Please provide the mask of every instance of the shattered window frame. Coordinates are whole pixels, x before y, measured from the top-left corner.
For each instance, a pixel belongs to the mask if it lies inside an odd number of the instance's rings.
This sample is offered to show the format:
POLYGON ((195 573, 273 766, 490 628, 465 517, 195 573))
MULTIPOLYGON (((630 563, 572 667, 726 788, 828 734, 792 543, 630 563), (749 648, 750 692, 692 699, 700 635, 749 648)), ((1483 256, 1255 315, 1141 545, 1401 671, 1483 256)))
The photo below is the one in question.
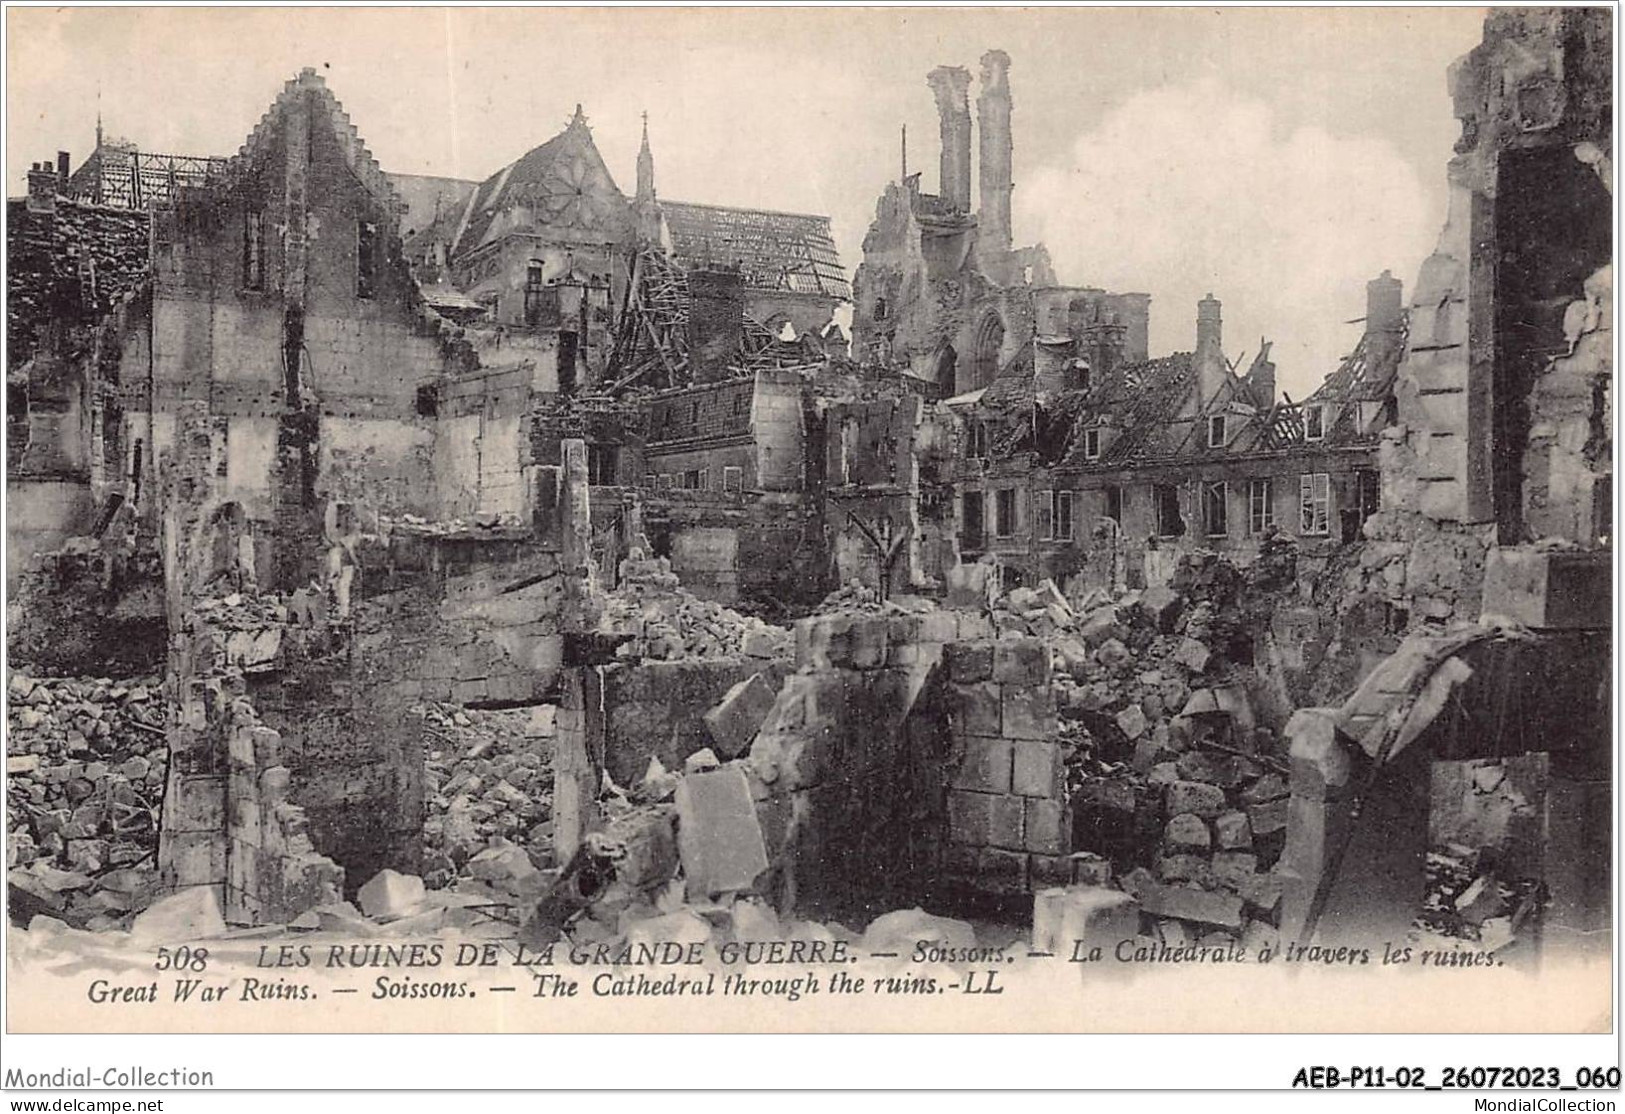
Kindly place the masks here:
POLYGON ((1275 518, 1273 500, 1273 480, 1269 478, 1256 478, 1248 481, 1249 533, 1260 535, 1275 525, 1275 518))
POLYGON ((1320 441, 1324 439, 1325 433, 1325 404, 1311 404, 1304 407, 1304 428, 1306 441, 1320 441))
POLYGON ((743 468, 739 466, 724 466, 722 470, 722 485, 724 494, 743 494, 743 468))
POLYGON ((1307 536, 1324 536, 1330 533, 1330 473, 1303 473, 1300 478, 1300 533, 1307 536))
POLYGON ((1208 416, 1207 435, 1207 444, 1209 448, 1223 448, 1227 442, 1227 417, 1222 413, 1208 416))
POLYGON ((1091 461, 1098 460, 1101 455, 1101 431, 1099 427, 1092 427, 1084 430, 1084 453, 1085 459, 1091 461))
POLYGON ((1227 481, 1202 481, 1202 513, 1204 533, 1209 537, 1228 536, 1228 516, 1227 512, 1228 490, 1227 481))
POLYGON ((994 490, 994 537, 1002 539, 1011 538, 1016 534, 1018 526, 1016 489, 1012 487, 1005 487, 994 490))
POLYGON ((1055 492, 1054 519, 1054 536, 1056 540, 1072 541, 1074 537, 1074 493, 1070 491, 1055 492))
POLYGON ((1035 515, 1035 531, 1041 540, 1055 540, 1054 523, 1055 494, 1053 490, 1042 490, 1035 493, 1034 511, 1035 515))

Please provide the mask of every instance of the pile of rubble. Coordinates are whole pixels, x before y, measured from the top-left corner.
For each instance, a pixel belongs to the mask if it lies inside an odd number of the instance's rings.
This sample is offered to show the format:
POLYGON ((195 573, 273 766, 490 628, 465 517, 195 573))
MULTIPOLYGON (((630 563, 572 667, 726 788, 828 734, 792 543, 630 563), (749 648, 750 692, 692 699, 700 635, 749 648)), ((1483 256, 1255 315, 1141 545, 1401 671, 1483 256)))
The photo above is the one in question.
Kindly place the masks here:
POLYGON ((665 660, 743 656, 768 660, 788 658, 794 651, 791 631, 696 597, 681 588, 667 558, 648 558, 636 547, 620 566, 620 586, 606 597, 601 627, 604 632, 630 637, 618 649, 619 656, 632 659, 665 660))
POLYGON ((157 679, 37 678, 13 671, 9 679, 9 713, 6 737, 8 818, 7 847, 8 887, 15 916, 47 913, 81 928, 119 927, 149 899, 156 877, 154 858, 167 761, 162 694, 157 679))
POLYGON ((428 889, 460 888, 471 879, 490 879, 489 861, 494 858, 525 859, 531 871, 551 861, 553 780, 552 773, 553 705, 505 710, 480 710, 433 704, 422 707, 425 735, 425 803, 423 882, 428 889))
POLYGON ((1459 844, 1446 844, 1429 850, 1425 865, 1426 891, 1416 927, 1420 935, 1431 939, 1436 947, 1441 940, 1474 942, 1490 953, 1507 948, 1540 912, 1543 896, 1540 883, 1533 879, 1504 879, 1496 868, 1492 857, 1479 849, 1459 844))
POLYGON ((1038 635, 1050 648, 1081 880, 1114 883, 1140 900, 1142 910, 1157 918, 1159 934, 1178 943, 1219 935, 1231 940, 1275 932, 1283 886, 1276 871, 1284 847, 1288 796, 1286 753, 1274 733, 1256 723, 1249 696, 1252 633, 1267 614, 1268 594, 1293 577, 1291 549, 1275 546, 1261 566, 1243 571, 1210 553, 1183 556, 1169 584, 1110 598, 1099 591, 1073 605, 1048 581, 994 598, 990 618, 998 632, 1038 635))

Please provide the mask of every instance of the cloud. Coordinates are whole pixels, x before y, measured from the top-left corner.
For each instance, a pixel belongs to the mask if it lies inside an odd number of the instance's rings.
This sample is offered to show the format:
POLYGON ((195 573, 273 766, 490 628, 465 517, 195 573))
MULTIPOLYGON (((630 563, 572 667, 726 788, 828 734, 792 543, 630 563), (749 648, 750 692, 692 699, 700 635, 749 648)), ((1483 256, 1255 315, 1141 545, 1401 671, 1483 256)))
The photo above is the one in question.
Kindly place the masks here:
POLYGON ((1333 369, 1359 337, 1359 326, 1342 324, 1364 314, 1364 282, 1388 268, 1409 287, 1443 220, 1410 166, 1386 139, 1334 135, 1318 127, 1280 128, 1269 106, 1208 80, 1133 94, 1077 140, 1066 157, 1041 166, 1016 188, 1017 228, 1033 229, 1049 248, 1062 282, 1152 294, 1151 354, 1192 348, 1196 301, 1210 291, 1223 302, 1226 353, 1251 360, 1262 334, 1273 341, 1280 385, 1299 399, 1333 369))

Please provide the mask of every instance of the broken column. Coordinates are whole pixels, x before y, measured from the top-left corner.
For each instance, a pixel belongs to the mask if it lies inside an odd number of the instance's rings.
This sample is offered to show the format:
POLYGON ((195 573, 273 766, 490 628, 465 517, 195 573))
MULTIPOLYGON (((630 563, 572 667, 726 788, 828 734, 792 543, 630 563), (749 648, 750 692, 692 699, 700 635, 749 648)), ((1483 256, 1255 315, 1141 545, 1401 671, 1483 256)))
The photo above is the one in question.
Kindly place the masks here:
POLYGON ((1012 243, 1011 203, 1013 188, 1011 114, 1012 106, 1008 77, 1010 58, 1003 50, 987 51, 981 58, 980 91, 978 99, 978 119, 980 130, 980 203, 978 245, 985 256, 1011 251, 1012 243))
POLYGON ((929 72, 928 82, 934 93, 939 116, 941 144, 939 193, 943 201, 957 211, 968 212, 970 208, 971 188, 971 122, 968 102, 969 72, 962 67, 940 66, 929 72))

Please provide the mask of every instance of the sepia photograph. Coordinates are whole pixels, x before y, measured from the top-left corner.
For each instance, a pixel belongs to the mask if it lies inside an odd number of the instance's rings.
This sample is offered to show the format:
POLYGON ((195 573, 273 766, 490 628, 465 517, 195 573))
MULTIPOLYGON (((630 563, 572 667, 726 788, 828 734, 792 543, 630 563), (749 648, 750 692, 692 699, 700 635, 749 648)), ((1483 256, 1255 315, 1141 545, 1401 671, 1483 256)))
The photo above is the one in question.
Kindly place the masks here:
MULTIPOLYGON (((607 8, 39 7, 6 8, 5 1013, 8 1034, 1614 1033, 1614 7, 607 8)), ((1617 1060, 1429 1066, 1377 1086, 1618 1088, 1617 1060)), ((209 1088, 202 1068, 68 1068, 11 1062, 7 1088, 209 1088)))

